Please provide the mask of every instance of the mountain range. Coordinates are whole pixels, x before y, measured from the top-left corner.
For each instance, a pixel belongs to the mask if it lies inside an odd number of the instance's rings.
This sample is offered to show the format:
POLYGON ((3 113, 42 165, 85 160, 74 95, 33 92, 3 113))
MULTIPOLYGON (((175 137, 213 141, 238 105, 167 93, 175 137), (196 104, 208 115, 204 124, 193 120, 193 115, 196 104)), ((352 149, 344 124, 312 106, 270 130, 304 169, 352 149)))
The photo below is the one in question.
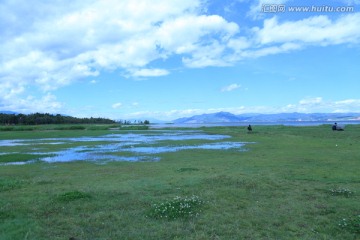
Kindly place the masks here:
POLYGON ((335 121, 356 120, 360 120, 360 113, 296 113, 298 112, 290 113, 264 114, 253 113, 241 114, 237 115, 227 112, 219 112, 215 113, 197 115, 190 117, 186 117, 177 119, 172 122, 177 123, 211 123, 250 122, 277 122, 300 121, 335 121))
MULTIPOLYGON (((172 121, 164 121, 156 119, 150 118, 146 119, 153 123, 164 123, 169 122, 181 124, 185 123, 228 123, 241 122, 245 123, 258 122, 283 122, 306 121, 347 121, 351 120, 360 121, 360 113, 296 113, 298 112, 290 113, 262 114, 256 113, 250 113, 240 114, 236 115, 229 112, 217 112, 215 113, 196 115, 189 117, 179 118, 172 121)), ((10 111, 0 111, 0 114, 18 114, 18 113, 10 111)))

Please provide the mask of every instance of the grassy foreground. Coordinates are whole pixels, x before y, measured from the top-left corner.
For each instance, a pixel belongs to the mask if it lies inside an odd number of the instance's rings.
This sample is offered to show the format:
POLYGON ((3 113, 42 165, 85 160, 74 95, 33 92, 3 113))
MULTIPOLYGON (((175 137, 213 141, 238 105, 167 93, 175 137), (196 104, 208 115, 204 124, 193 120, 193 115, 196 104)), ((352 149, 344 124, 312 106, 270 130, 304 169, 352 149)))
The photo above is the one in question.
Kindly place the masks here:
MULTIPOLYGON (((345 132, 332 132, 330 126, 302 127, 267 126, 253 126, 253 133, 248 134, 243 127, 202 128, 206 132, 212 134, 226 134, 232 136, 231 141, 257 142, 246 146, 247 151, 241 152, 233 150, 204 150, 198 149, 158 154, 162 160, 158 162, 114 162, 103 165, 86 162, 58 163, 54 164, 37 163, 18 166, 0 166, 0 239, 197 239, 360 239, 360 125, 347 125, 345 132)), ((0 139, 86 136, 110 133, 111 130, 86 131, 78 129, 67 131, 57 129, 50 131, 34 131, 0 132, 0 139)))

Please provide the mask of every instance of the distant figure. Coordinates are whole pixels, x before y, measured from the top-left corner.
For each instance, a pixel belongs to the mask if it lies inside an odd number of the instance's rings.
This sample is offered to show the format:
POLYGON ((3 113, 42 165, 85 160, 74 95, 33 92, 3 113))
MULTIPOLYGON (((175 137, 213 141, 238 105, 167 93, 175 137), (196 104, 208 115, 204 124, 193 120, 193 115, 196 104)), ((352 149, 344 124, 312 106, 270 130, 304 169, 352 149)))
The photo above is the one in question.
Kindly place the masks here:
POLYGON ((344 131, 345 125, 341 124, 337 124, 336 121, 332 127, 332 130, 335 131, 335 130, 338 131, 344 131))
POLYGON ((250 124, 247 128, 248 132, 252 132, 252 128, 250 124))
POLYGON ((337 130, 337 124, 336 121, 332 127, 332 129, 333 131, 337 130))

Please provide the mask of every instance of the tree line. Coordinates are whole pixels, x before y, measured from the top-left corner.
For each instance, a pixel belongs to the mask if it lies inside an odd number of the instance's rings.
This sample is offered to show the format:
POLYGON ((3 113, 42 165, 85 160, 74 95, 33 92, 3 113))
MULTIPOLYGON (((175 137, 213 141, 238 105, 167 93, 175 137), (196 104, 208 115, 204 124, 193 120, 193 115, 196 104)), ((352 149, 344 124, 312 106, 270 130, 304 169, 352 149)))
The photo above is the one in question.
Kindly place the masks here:
POLYGON ((60 114, 52 115, 54 114, 44 113, 22 114, 8 114, 0 113, 0 125, 30 125, 53 124, 110 124, 117 123, 113 120, 104 118, 78 118, 70 116, 65 116, 60 114))

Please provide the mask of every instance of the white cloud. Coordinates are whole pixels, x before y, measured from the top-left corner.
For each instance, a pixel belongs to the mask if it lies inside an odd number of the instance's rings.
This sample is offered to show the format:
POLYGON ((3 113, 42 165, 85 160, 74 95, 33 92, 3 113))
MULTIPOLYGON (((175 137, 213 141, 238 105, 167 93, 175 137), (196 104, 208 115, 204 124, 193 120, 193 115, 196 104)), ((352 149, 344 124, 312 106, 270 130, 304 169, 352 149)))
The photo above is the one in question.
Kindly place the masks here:
MULTIPOLYGON (((248 31, 241 29, 237 24, 217 15, 206 15, 202 8, 206 1, 198 0, 152 0, 92 0, 86 1, 79 0, 67 1, 61 0, 47 1, 1 0, 0 8, 0 105, 27 109, 32 107, 26 104, 31 94, 25 93, 30 86, 41 90, 43 96, 53 96, 54 98, 43 102, 54 109, 60 109, 64 106, 56 100, 54 90, 85 78, 97 76, 103 71, 121 70, 124 75, 134 77, 156 77, 171 74, 169 69, 151 67, 151 63, 157 60, 165 61, 174 56, 179 57, 186 68, 199 68, 213 66, 229 66, 241 60, 298 50, 310 46, 321 46, 339 44, 358 44, 360 40, 360 13, 351 13, 338 16, 317 16, 295 21, 285 21, 276 17, 265 19, 262 27, 256 27, 248 31)), ((262 4, 274 2, 269 0, 258 0, 251 7, 253 16, 258 16, 262 4)), ((44 100, 44 97, 36 97, 34 102, 44 100)), ((287 0, 278 0, 277 3, 283 3, 287 0)), ((35 105, 31 109, 38 109, 35 105)))
POLYGON ((317 112, 360 112, 360 99, 347 99, 335 101, 331 100, 325 100, 321 97, 307 97, 302 99, 296 104, 290 104, 284 107, 280 108, 280 112, 302 112, 306 113, 317 112))
MULTIPOLYGON (((166 59, 174 55, 180 55, 186 67, 228 66, 239 60, 250 57, 259 57, 299 49, 305 44, 318 44, 322 45, 359 42, 360 34, 360 13, 347 14, 334 21, 325 16, 318 16, 297 21, 280 22, 276 17, 265 20, 263 28, 254 28, 252 35, 240 36, 239 26, 235 23, 226 21, 223 17, 216 15, 205 15, 201 13, 202 0, 175 0, 171 1, 155 0, 150 2, 146 0, 109 0, 105 1, 95 0, 85 2, 78 0, 65 4, 60 0, 48 2, 37 0, 30 2, 8 0, 1 3, 0 18, 0 33, 2 37, 0 41, 0 83, 12 81, 14 85, 25 87, 31 84, 39 87, 44 91, 50 91, 69 84, 84 77, 95 76, 104 70, 124 69, 126 73, 136 77, 151 76, 162 76, 170 73, 167 69, 152 69, 147 66, 156 59, 166 59)), ((260 0, 253 5, 257 8, 268 1, 260 0)))
POLYGON ((150 69, 144 68, 146 69, 133 70, 131 71, 131 75, 135 77, 155 77, 164 76, 169 74, 169 71, 168 71, 164 69, 150 69))
POLYGON ((244 50, 244 49, 251 48, 252 43, 251 42, 250 40, 244 37, 240 37, 238 38, 233 38, 229 40, 227 45, 231 50, 232 48, 235 53, 238 53, 244 50))
MULTIPOLYGON (((49 3, 38 0, 29 2, 8 0, 1 3, 0 18, 0 33, 2 37, 0 41, 0 82, 12 81, 24 87, 30 84, 38 86, 46 92, 69 84, 84 77, 96 76, 103 70, 125 69, 125 73, 135 76, 162 76, 170 73, 167 69, 149 69, 148 64, 157 59, 166 59, 174 55, 180 55, 186 67, 228 66, 239 60, 250 57, 258 57, 300 49, 307 44, 325 45, 329 44, 358 43, 360 38, 360 13, 346 14, 333 21, 328 16, 318 16, 296 21, 280 22, 278 18, 265 19, 263 28, 254 28, 252 34, 245 36, 240 36, 239 26, 217 15, 203 15, 201 11, 202 1, 184 0, 175 0, 171 1, 155 0, 150 2, 146 0, 109 0, 105 1, 95 0, 85 2, 78 0, 65 4, 60 0, 49 3)), ((269 0, 258 0, 251 6, 258 11, 262 4, 273 3, 269 0)), ((276 3, 285 3, 281 0, 276 3)))
POLYGON ((333 105, 334 109, 334 112, 360 112, 360 99, 345 99, 347 100, 335 101, 333 105))
POLYGON ((235 52, 231 57, 231 61, 238 61, 250 58, 256 58, 271 55, 291 52, 292 51, 303 49, 309 46, 323 46, 343 44, 358 45, 360 42, 360 13, 349 13, 333 19, 328 16, 321 15, 302 19, 295 21, 280 21, 277 16, 264 20, 263 27, 256 27, 252 28, 252 34, 248 35, 247 38, 237 36, 231 39, 228 43, 228 47, 235 52))
POLYGON ((185 65, 186 66, 190 68, 200 68, 212 66, 218 66, 216 67, 224 66, 228 66, 232 64, 232 63, 224 53, 226 51, 226 47, 222 44, 216 41, 215 41, 210 44, 211 45, 205 46, 196 46, 195 50, 192 53, 191 57, 183 57, 182 60, 185 65))
POLYGON ((151 1, 143 0, 91 0, 86 2, 78 0, 65 3, 61 0, 47 2, 36 0, 31 2, 18 0, 5 0, 0 3, 0 33, 2 37, 0 41, 0 84, 4 87, 2 96, 7 96, 19 94, 29 85, 35 86, 46 92, 68 85, 85 77, 100 75, 100 71, 122 69, 125 74, 131 74, 135 77, 150 77, 163 76, 169 74, 169 70, 163 69, 152 69, 146 66, 156 59, 164 59, 177 54, 184 56, 184 64, 189 67, 223 66, 229 63, 221 57, 226 49, 226 44, 238 31, 237 24, 229 22, 220 16, 214 15, 201 15, 203 0, 174 0, 170 1, 158 0, 151 1))
POLYGON ((271 55, 283 53, 286 53, 292 51, 297 50, 301 48, 301 46, 300 44, 290 43, 282 43, 284 44, 273 46, 264 46, 258 49, 256 49, 246 50, 241 53, 241 56, 244 58, 256 58, 271 55))
POLYGON ((199 42, 200 38, 207 37, 208 41, 212 41, 214 39, 226 40, 238 32, 238 26, 234 23, 228 22, 220 16, 216 15, 192 15, 186 14, 175 19, 163 23, 156 32, 157 38, 161 47, 173 51, 178 54, 191 53, 195 48, 194 44, 199 42), (214 34, 217 35, 215 39, 214 34))
POLYGON ((323 101, 322 97, 317 97, 311 98, 313 97, 309 97, 305 98, 299 101, 299 104, 302 105, 312 105, 321 104, 323 101))
POLYGON ((113 109, 117 109, 121 108, 123 104, 121 103, 114 103, 112 106, 113 109))
POLYGON ((176 0, 170 1, 156 0, 152 1, 142 0, 111 0, 101 1, 91 0, 86 2, 75 0, 65 5, 63 1, 57 0, 46 2, 39 0, 30 1, 18 0, 5 0, 0 2, 0 103, 4 105, 6 98, 21 102, 27 97, 21 96, 29 86, 41 89, 45 94, 86 77, 99 75, 101 71, 121 69, 126 76, 131 75, 135 77, 155 77, 170 74, 169 70, 157 68, 148 68, 148 64, 157 59, 164 59, 176 54, 186 54, 185 65, 192 67, 199 66, 199 60, 205 60, 201 64, 202 68, 209 65, 225 65, 221 59, 222 44, 237 32, 238 26, 234 23, 230 23, 218 15, 202 15, 202 0, 176 0), (215 46, 219 41, 219 53, 212 55, 203 55, 211 46, 215 46))
POLYGON ((63 112, 64 108, 64 104, 58 101, 54 95, 48 93, 40 98, 35 97, 30 95, 26 97, 22 97, 20 98, 16 96, 12 96, 12 97, 4 100, 0 98, 1 102, 0 106, 3 109, 24 113, 33 113, 37 112, 50 113, 59 113, 63 112))
MULTIPOLYGON (((72 81, 79 78, 98 74, 98 70, 107 69, 143 67, 155 59, 164 58, 172 54, 192 54, 196 43, 205 36, 210 40, 219 34, 223 41, 237 31, 237 24, 229 23, 220 16, 214 16, 198 15, 201 1, 180 0, 170 1, 155 0, 151 2, 144 0, 131 1, 109 0, 107 1, 93 1, 85 3, 78 1, 72 4, 68 11, 60 1, 51 4, 39 3, 40 8, 50 10, 39 13, 39 17, 23 16, 9 3, 3 3, 6 13, 17 16, 13 26, 19 25, 19 29, 4 28, 3 32, 12 32, 1 42, 3 46, 0 51, 8 64, 7 69, 0 69, 0 73, 6 70, 21 73, 28 69, 32 69, 31 78, 46 89, 51 85, 55 88, 67 84, 72 81), (49 79, 39 73, 46 73, 51 76, 60 74, 59 78, 49 79), (54 4, 59 6, 58 13, 54 14, 54 4), (20 24, 26 24, 28 28, 23 28, 20 24), (52 84, 48 84, 51 80, 52 84)), ((30 12, 35 9, 30 5, 26 4, 22 7, 30 12)), ((205 46, 202 44, 195 47, 205 46)))
POLYGON ((237 84, 231 84, 227 86, 226 86, 221 89, 221 92, 228 92, 232 91, 241 87, 241 85, 237 84))
POLYGON ((125 118, 144 118, 148 117, 153 118, 164 120, 173 120, 177 118, 183 117, 187 117, 195 115, 204 113, 204 109, 183 109, 181 110, 158 111, 140 111, 127 114, 126 114, 125 118))
POLYGON ((342 16, 335 20, 332 20, 327 16, 322 15, 308 18, 296 21, 286 21, 280 24, 277 17, 265 20, 264 25, 262 29, 254 28, 254 31, 257 37, 257 40, 261 45, 283 43, 317 44, 322 45, 326 45, 348 43, 358 43, 360 40, 360 28, 358 27, 360 24, 360 13, 355 13, 353 14, 347 14, 342 16))
POLYGON ((197 16, 193 15, 186 15, 167 22, 162 25, 157 32, 157 37, 159 40, 160 47, 164 49, 167 54, 173 53, 176 54, 186 54, 190 56, 183 57, 183 63, 188 67, 224 66, 229 64, 223 56, 226 50, 226 45, 239 30, 238 25, 232 22, 228 22, 222 17, 215 15, 208 16, 204 15, 197 16))

